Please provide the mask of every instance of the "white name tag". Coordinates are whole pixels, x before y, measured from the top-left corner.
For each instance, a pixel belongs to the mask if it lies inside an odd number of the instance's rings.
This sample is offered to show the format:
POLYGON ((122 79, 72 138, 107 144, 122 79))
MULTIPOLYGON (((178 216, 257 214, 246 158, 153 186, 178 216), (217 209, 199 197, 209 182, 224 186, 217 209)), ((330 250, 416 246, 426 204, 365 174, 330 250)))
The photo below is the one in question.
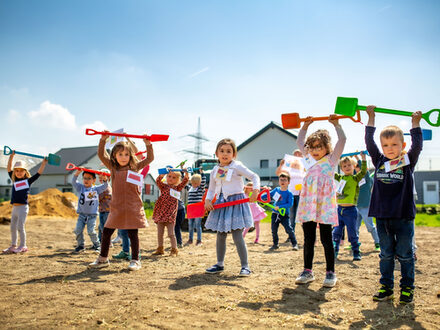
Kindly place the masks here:
POLYGON ((231 181, 232 176, 233 172, 233 169, 229 169, 226 176, 226 181, 231 181))
POLYGON ((98 193, 95 191, 88 191, 90 192, 85 192, 84 195, 85 197, 85 201, 97 201, 98 199, 98 193))
POLYGON ((359 181, 358 186, 360 187, 366 183, 366 181, 364 177, 363 179, 359 181))
POLYGON ((272 199, 277 202, 281 196, 277 191, 273 196, 272 199))
POLYGON ((410 165, 410 161, 408 156, 409 155, 405 154, 404 155, 392 160, 388 161, 384 163, 385 167, 385 171, 388 172, 392 171, 405 166, 410 165))
POLYGON ((14 182, 14 187, 16 191, 17 191, 29 188, 28 180, 26 179, 27 180, 17 181, 19 182, 14 182))
POLYGON ((142 174, 130 170, 129 169, 127 173, 127 177, 126 181, 128 182, 139 186, 142 187, 143 183, 143 178, 142 174))
POLYGON ((337 194, 342 194, 346 183, 346 181, 341 179, 337 184, 338 184, 337 189, 337 194))
POLYGON ((179 191, 172 189, 170 189, 170 195, 175 198, 178 199, 180 199, 181 193, 179 191))
POLYGON ((301 158, 301 160, 303 163, 305 169, 307 170, 311 168, 311 167, 317 163, 317 161, 312 157, 308 155, 304 156, 306 157, 301 158))

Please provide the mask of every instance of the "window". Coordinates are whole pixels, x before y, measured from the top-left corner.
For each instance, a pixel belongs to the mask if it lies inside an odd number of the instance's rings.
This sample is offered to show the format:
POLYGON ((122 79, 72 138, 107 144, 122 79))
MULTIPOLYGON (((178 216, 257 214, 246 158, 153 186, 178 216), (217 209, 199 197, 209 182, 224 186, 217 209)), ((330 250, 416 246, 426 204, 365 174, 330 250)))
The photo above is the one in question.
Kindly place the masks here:
POLYGON ((435 184, 427 184, 426 186, 426 190, 429 191, 436 191, 437 185, 435 184))
POLYGON ((151 195, 151 189, 152 185, 150 184, 145 184, 145 194, 147 195, 151 195))
POLYGON ((266 158, 265 160, 260 160, 260 168, 268 168, 269 166, 269 162, 266 158))
POLYGON ((282 159, 278 159, 277 162, 277 168, 279 166, 282 159))

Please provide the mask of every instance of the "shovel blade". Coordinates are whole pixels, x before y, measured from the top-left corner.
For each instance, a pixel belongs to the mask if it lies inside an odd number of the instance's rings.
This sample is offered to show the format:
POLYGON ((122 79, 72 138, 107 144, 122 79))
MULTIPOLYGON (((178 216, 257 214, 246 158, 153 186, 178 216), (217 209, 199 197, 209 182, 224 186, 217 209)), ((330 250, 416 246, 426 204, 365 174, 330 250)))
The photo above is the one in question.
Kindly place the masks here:
POLYGON ((205 213, 204 202, 198 202, 200 203, 189 204, 187 207, 187 218, 190 219, 197 218, 201 218, 203 217, 205 213))
POLYGON ((358 100, 357 98, 337 97, 337 99, 334 113, 337 114, 348 116, 353 116, 356 114, 356 110, 358 105, 358 100))

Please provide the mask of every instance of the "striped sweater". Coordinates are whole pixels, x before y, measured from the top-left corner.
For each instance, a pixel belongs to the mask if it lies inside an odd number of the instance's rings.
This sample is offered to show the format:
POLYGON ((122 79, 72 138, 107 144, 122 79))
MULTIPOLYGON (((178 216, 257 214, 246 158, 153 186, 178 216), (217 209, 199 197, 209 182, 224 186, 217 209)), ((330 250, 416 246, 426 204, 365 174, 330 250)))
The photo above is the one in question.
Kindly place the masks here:
POLYGON ((188 194, 188 204, 192 204, 194 203, 201 202, 205 191, 206 185, 206 179, 204 175, 202 175, 202 178, 200 186, 196 188, 192 187, 189 189, 188 194))

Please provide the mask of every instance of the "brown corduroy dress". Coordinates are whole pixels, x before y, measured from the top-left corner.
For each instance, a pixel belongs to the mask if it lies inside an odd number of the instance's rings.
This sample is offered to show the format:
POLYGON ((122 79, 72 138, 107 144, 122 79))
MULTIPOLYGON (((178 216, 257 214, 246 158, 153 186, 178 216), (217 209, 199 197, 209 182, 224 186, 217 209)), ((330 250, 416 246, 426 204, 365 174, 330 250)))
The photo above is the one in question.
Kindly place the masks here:
MULTIPOLYGON (((111 164, 109 155, 105 149, 105 141, 100 141, 98 151, 98 156, 105 166, 111 171, 112 193, 112 199, 110 205, 110 212, 107 220, 105 224, 105 228, 118 229, 137 229, 146 227, 146 218, 141 197, 140 187, 134 184, 127 182, 127 174, 130 169, 128 166, 122 167, 119 169, 114 168, 111 164)), ((150 144, 147 148, 147 158, 137 163, 136 168, 131 171, 138 172, 150 163, 154 158, 152 146, 150 144)))

